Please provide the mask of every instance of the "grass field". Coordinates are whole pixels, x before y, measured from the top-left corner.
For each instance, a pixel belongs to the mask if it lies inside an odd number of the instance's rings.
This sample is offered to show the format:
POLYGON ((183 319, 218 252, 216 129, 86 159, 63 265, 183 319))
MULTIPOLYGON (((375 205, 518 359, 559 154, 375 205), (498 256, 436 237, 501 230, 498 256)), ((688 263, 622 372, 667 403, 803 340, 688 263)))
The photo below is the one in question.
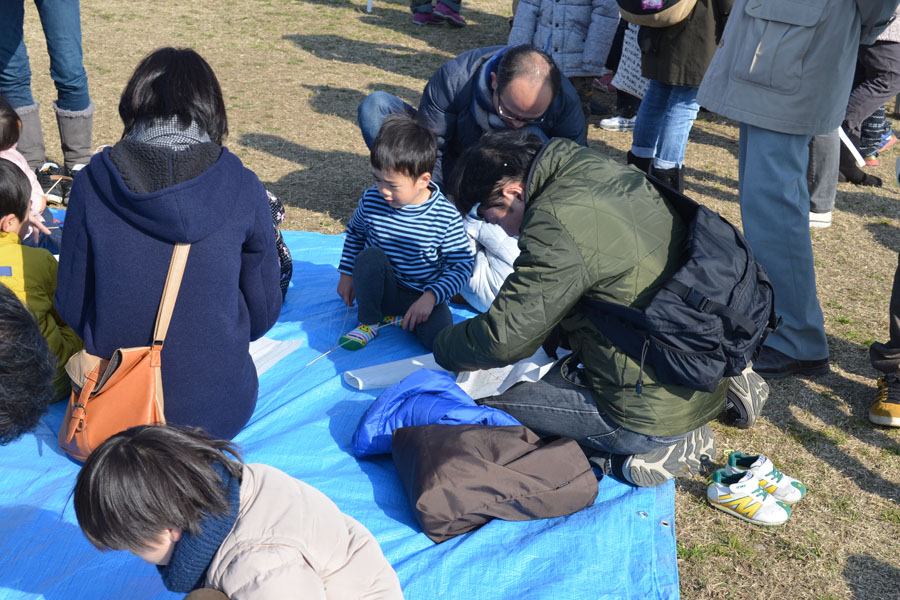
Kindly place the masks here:
MULTIPOLYGON (((898 152, 891 148, 873 172, 886 180, 881 190, 840 184, 833 227, 812 232, 819 289, 833 360, 831 375, 813 380, 790 379, 773 383, 771 396, 756 427, 745 432, 713 422, 720 447, 767 453, 782 470, 806 482, 810 492, 784 528, 757 528, 706 506, 704 480, 678 481, 676 503, 681 592, 686 599, 729 598, 900 599, 900 431, 870 426, 866 415, 874 390, 874 372, 868 364, 867 345, 887 337, 887 307, 900 244, 900 196, 893 171, 898 152)), ((387 90, 415 105, 428 78, 443 62, 469 48, 505 43, 511 9, 508 0, 467 0, 463 11, 470 25, 463 29, 413 27, 406 2, 377 0, 372 14, 365 13, 365 0, 195 0, 189 3, 139 0, 81 0, 85 62, 96 107, 94 144, 113 143, 122 135, 116 108, 120 92, 138 60, 152 49, 167 45, 194 47, 210 62, 222 83, 231 127, 227 144, 288 206, 287 228, 340 234, 363 189, 370 184, 367 151, 355 123, 356 105, 372 90, 387 90)), ((737 130, 733 122, 705 115, 696 122, 686 156, 686 193, 740 224, 737 196, 737 130)), ((35 95, 43 104, 42 114, 49 156, 62 161, 50 104, 55 97, 42 35, 33 3, 26 2, 26 37, 32 61, 35 95)), ((589 145, 624 162, 631 135, 589 128, 589 145)))

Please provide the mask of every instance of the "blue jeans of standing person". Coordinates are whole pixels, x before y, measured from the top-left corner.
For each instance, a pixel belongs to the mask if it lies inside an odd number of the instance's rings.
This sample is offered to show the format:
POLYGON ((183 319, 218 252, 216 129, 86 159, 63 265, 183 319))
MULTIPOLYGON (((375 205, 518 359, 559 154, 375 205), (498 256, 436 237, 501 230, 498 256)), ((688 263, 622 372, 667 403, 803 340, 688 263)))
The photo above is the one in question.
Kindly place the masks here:
POLYGON ((651 80, 638 110, 634 126, 632 152, 636 157, 653 159, 653 167, 659 169, 671 169, 680 167, 683 163, 685 150, 691 128, 699 110, 699 105, 696 101, 698 87, 669 85, 655 80, 651 80))
POLYGON ((809 231, 810 198, 807 185, 808 147, 812 136, 780 133, 741 122, 739 148, 739 191, 743 229, 758 262, 766 268, 775 292, 775 311, 783 320, 782 324, 766 338, 765 344, 795 359, 802 360, 820 360, 829 357, 823 314, 817 296, 812 247, 809 231))
MULTIPOLYGON (((83 111, 90 106, 87 77, 83 64, 79 0, 34 0, 38 11, 45 36, 50 60, 50 72, 57 91, 57 107, 66 111, 83 111)), ((31 70, 23 34, 24 0, 3 0, 0 4, 0 94, 16 109, 34 104, 31 88, 31 70)))

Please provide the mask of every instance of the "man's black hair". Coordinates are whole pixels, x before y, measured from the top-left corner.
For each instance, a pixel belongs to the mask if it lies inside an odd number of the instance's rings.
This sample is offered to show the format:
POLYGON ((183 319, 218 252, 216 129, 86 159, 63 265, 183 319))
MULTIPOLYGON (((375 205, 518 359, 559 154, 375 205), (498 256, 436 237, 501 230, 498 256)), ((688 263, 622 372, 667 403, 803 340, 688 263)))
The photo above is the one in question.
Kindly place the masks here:
POLYGON ((194 122, 209 135, 214 143, 221 145, 228 132, 226 111, 220 85, 210 65, 194 49, 165 47, 152 52, 139 63, 123 91, 119 105, 119 113, 124 125, 123 137, 129 133, 139 121, 160 118, 178 117, 180 125, 185 128, 194 122))
POLYGON ((544 51, 528 43, 509 47, 500 58, 497 74, 497 94, 502 93, 512 80, 521 77, 528 77, 536 81, 549 81, 553 97, 559 93, 562 84, 561 80, 562 76, 559 68, 552 57, 544 51))
POLYGON ((7 100, 0 96, 0 151, 9 149, 18 142, 20 133, 19 128, 20 119, 14 108, 7 100))
POLYGON ((226 514, 230 507, 222 479, 212 465, 218 462, 231 476, 241 479, 242 466, 237 448, 232 442, 212 439, 201 430, 167 426, 137 426, 116 434, 104 442, 88 456, 78 476, 73 494, 76 517, 85 536, 97 549, 144 551, 165 529, 176 528, 195 534, 200 532, 199 524, 205 516, 226 514))
POLYGON ((23 221, 27 216, 32 186, 24 172, 17 165, 6 159, 0 158, 0 218, 12 214, 23 221))
POLYGON ((370 162, 372 167, 381 171, 397 172, 416 179, 425 174, 433 171, 437 158, 437 143, 435 135, 411 116, 404 114, 397 114, 386 117, 372 145, 370 153, 370 162))
POLYGON ((461 214, 465 216, 469 213, 474 205, 479 204, 479 213, 500 203, 500 190, 508 183, 519 180, 525 185, 532 163, 543 145, 543 141, 536 135, 530 133, 523 129, 491 132, 481 137, 477 143, 466 150, 458 160, 453 170, 450 184, 448 188, 450 197, 461 214))
POLYGON ((53 381, 56 370, 56 362, 34 316, 9 288, 0 283, 0 445, 8 444, 35 427, 51 402, 55 400, 53 381))

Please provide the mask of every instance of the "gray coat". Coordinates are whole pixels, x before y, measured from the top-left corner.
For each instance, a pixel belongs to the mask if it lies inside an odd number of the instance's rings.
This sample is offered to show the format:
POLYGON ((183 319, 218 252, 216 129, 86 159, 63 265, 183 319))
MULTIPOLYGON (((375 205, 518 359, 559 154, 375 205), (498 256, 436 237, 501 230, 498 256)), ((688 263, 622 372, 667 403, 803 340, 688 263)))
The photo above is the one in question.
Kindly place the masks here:
POLYGON ((548 52, 566 77, 588 76, 601 74, 619 22, 618 4, 614 0, 521 0, 516 10, 514 22, 508 40, 508 45, 531 44, 548 52))
POLYGON ((720 45, 701 84, 697 100, 707 109, 732 119, 759 127, 788 134, 815 135, 832 131, 842 123, 852 83, 858 44, 872 44, 876 37, 887 25, 899 0, 807 0, 787 2, 783 0, 736 0, 725 28, 720 45))

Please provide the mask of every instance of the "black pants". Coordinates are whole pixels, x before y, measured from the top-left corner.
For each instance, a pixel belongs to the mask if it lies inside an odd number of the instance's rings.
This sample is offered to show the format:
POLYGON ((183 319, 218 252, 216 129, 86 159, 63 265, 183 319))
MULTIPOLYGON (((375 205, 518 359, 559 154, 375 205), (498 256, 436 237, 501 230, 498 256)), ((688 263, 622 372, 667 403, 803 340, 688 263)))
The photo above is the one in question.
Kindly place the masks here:
POLYGON ((850 95, 844 121, 844 129, 853 140, 860 139, 862 122, 869 117, 881 106, 900 92, 900 43, 880 41, 870 46, 859 46, 853 88, 850 95))
POLYGON ((892 291, 889 307, 889 332, 890 338, 887 343, 874 342, 870 347, 870 358, 872 366, 879 371, 890 374, 900 373, 900 255, 898 255, 898 267, 894 276, 892 291))
MULTIPOLYGON (((399 285, 387 256, 381 248, 369 247, 359 253, 354 264, 353 281, 360 323, 371 325, 378 324, 384 316, 403 316, 412 304, 421 297, 422 292, 399 285)), ((435 338, 440 331, 453 323, 451 314, 446 302, 435 306, 428 320, 417 325, 414 330, 414 335, 431 352, 435 338)))

